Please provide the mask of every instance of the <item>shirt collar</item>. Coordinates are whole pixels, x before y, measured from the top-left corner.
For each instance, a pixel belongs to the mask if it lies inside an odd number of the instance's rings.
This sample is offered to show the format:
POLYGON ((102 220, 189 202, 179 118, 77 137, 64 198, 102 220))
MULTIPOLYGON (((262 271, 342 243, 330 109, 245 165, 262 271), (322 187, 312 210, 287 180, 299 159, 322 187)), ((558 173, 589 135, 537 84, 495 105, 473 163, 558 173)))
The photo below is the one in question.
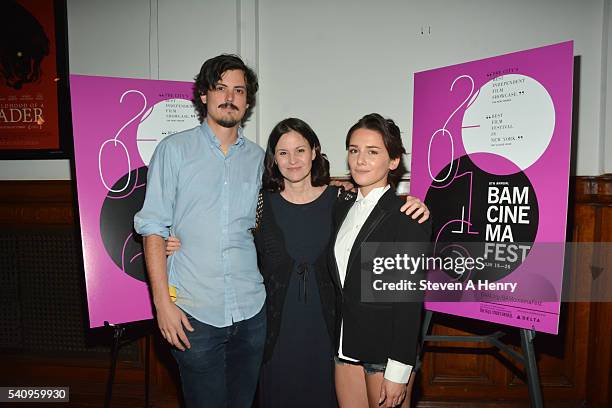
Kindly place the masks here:
MULTIPOLYGON (((221 146, 219 139, 216 136, 213 131, 208 124, 205 118, 201 124, 201 128, 208 141, 214 146, 219 147, 221 146)), ((238 132, 237 139, 233 145, 240 146, 244 144, 244 139, 243 130, 242 126, 238 126, 238 132)))
POLYGON ((390 187, 389 183, 386 186, 382 187, 375 188, 369 192, 367 196, 364 197, 361 192, 361 189, 359 189, 357 195, 356 202, 365 205, 375 205, 384 194, 390 187))

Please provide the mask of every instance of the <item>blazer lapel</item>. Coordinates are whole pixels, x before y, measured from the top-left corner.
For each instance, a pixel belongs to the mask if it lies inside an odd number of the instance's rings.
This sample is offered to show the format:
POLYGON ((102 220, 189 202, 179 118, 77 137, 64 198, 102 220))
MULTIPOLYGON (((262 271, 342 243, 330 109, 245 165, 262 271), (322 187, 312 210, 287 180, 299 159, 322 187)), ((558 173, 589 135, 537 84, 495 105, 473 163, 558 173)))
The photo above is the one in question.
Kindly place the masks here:
POLYGON ((390 215, 391 211, 395 211, 392 203, 396 197, 395 188, 391 188, 385 192, 379 200, 362 227, 356 238, 350 254, 347 266, 347 278, 351 268, 351 266, 355 259, 361 248, 361 244, 366 241, 380 223, 390 215))
POLYGON ((382 208, 377 204, 372 211, 361 228, 357 236, 351 249, 347 266, 347 277, 354 261, 358 253, 360 253, 361 244, 366 241, 379 224, 388 216, 388 212, 382 208))

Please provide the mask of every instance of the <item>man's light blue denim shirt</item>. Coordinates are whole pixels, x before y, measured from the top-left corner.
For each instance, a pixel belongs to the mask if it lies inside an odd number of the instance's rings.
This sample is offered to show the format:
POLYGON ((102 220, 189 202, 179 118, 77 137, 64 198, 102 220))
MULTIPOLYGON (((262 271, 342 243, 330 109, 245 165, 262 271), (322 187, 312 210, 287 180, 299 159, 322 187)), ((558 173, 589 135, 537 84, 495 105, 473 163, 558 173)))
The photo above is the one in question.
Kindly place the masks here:
POLYGON ((249 229, 254 227, 258 192, 261 186, 264 152, 258 145, 245 138, 239 128, 237 141, 229 147, 227 157, 221 152, 220 143, 205 120, 200 126, 165 138, 157 146, 148 168, 146 196, 143 207, 134 217, 135 230, 143 236, 156 235, 166 238, 171 234, 181 239, 181 249, 168 258, 168 281, 177 291, 176 304, 199 321, 218 327, 224 327, 252 317, 260 311, 265 301, 265 290, 262 277, 258 270, 253 236, 249 229))

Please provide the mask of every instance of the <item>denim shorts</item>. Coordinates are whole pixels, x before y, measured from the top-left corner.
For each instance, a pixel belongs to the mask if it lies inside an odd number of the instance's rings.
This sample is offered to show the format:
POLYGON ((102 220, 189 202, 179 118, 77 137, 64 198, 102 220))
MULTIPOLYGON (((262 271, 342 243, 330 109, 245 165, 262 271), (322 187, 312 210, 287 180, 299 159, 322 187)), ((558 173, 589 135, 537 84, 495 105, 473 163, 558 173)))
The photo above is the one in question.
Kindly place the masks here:
POLYGON ((366 374, 370 375, 378 373, 384 373, 386 368, 386 363, 376 363, 358 362, 354 362, 347 360, 342 359, 336 355, 334 358, 335 363, 339 365, 355 365, 362 366, 366 374))

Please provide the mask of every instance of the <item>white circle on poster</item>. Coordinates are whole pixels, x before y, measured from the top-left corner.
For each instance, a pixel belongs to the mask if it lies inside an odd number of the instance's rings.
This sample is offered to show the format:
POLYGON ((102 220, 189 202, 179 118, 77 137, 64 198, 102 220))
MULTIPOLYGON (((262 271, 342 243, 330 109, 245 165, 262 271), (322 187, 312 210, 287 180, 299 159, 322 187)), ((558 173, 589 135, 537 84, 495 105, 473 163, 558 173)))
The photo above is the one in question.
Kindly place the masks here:
POLYGON ((137 135, 137 145, 140 156, 145 165, 148 165, 155 149, 160 141, 169 136, 175 133, 190 129, 199 125, 199 122, 192 102, 187 99, 169 99, 161 101, 152 106, 143 116, 138 126, 137 135))
MULTIPOLYGON (((553 136, 555 121, 555 112, 552 98, 546 89, 537 80, 525 75, 511 74, 497 77, 483 85, 474 101, 469 105, 464 114, 462 124, 462 139, 465 150, 468 154, 484 152, 502 156, 517 165, 521 170, 525 170, 538 160, 546 150, 553 136)), ((490 167, 485 160, 481 163, 474 161, 477 166, 486 171, 496 173, 496 169, 490 167)))

